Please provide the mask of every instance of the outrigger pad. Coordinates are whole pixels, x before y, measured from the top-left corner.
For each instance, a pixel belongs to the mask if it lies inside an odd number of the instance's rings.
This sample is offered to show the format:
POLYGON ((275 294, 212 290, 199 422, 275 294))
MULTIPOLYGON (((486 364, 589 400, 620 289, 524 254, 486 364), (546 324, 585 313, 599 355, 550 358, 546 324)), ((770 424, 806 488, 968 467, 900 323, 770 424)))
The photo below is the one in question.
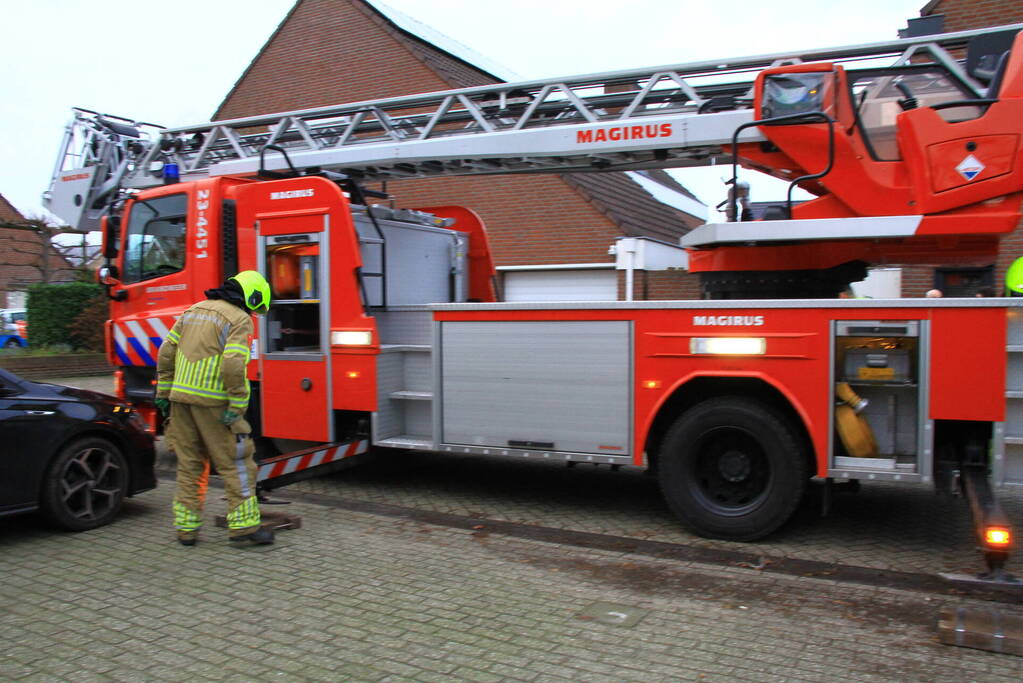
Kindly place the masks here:
MULTIPOLYGON (((261 511, 261 527, 271 529, 276 531, 280 530, 297 529, 301 528, 302 524, 301 517, 297 515, 278 512, 269 512, 261 511)), ((215 526, 222 528, 227 528, 227 517, 218 515, 215 520, 215 526)))
POLYGON ((1005 614, 1000 610, 988 608, 968 608, 960 607, 942 609, 939 623, 939 638, 942 643, 1012 655, 1023 656, 1023 617, 1005 614))

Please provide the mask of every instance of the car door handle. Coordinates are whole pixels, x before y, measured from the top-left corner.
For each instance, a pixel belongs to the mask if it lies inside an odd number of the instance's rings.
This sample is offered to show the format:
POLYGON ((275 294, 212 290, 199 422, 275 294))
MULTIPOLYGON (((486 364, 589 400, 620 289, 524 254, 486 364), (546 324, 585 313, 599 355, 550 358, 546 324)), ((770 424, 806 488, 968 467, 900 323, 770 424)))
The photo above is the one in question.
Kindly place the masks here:
POLYGON ((46 416, 55 414, 56 411, 36 410, 29 410, 25 412, 29 415, 46 416))

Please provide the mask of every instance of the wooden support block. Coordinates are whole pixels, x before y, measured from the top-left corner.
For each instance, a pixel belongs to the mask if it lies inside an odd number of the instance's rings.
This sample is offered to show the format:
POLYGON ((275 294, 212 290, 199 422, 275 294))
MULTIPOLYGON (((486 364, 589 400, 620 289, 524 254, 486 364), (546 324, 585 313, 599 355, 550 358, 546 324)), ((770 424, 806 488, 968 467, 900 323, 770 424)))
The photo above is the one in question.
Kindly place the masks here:
MULTIPOLYGON (((302 525, 301 517, 297 515, 273 511, 271 512, 261 512, 261 527, 276 530, 300 529, 302 525)), ((227 521, 226 516, 218 515, 215 520, 215 526, 222 528, 227 528, 227 521)))

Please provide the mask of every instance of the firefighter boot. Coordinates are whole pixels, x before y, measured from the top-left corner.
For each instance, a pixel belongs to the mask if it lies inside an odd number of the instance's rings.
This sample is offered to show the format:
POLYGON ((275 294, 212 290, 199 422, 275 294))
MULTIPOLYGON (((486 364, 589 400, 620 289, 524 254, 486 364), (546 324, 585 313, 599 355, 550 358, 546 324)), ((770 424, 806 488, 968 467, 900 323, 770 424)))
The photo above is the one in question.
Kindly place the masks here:
POLYGON ((231 536, 229 540, 232 544, 240 545, 246 542, 258 545, 262 545, 273 544, 275 539, 275 535, 272 529, 264 528, 261 527, 247 534, 231 536))
POLYGON ((177 530, 177 539, 180 544, 184 546, 192 546, 196 545, 198 538, 198 530, 177 530))

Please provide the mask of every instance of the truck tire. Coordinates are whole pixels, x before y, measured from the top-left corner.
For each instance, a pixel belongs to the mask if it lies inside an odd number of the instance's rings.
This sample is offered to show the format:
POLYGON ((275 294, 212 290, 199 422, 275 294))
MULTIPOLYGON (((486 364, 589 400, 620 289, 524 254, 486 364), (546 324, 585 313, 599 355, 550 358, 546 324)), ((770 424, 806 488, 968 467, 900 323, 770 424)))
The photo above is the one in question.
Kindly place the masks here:
POLYGON ((807 459, 801 443, 789 421, 760 402, 739 396, 725 396, 707 400, 685 411, 668 430, 661 447, 659 461, 659 483, 666 502, 687 528, 701 536, 736 541, 750 541, 769 535, 789 519, 804 495, 808 473, 807 459))
POLYGON ((128 489, 129 473, 125 459, 117 447, 105 439, 97 437, 85 437, 72 442, 63 448, 47 469, 41 490, 41 508, 48 520, 57 527, 71 531, 82 531, 108 524, 119 512, 128 489))

